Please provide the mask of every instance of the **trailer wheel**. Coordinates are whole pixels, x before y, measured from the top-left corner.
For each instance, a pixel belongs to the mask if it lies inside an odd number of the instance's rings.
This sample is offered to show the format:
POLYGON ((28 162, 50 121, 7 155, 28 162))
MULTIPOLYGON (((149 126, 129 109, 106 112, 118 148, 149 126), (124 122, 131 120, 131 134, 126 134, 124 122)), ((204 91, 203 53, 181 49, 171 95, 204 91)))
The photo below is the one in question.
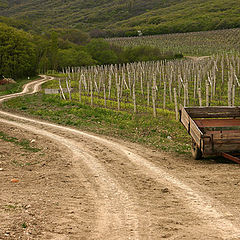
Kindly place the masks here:
POLYGON ((192 142, 192 150, 191 148, 193 158, 196 160, 198 160, 202 158, 202 153, 198 146, 197 145, 193 139, 192 142))

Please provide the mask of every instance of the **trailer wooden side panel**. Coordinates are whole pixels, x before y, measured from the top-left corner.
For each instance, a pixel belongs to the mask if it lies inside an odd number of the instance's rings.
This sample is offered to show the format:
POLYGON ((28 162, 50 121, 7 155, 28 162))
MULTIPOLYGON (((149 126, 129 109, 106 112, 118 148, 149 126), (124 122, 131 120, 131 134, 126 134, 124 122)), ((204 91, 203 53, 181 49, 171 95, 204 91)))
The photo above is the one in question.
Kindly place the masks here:
POLYGON ((234 139, 229 141, 225 139, 219 140, 214 139, 213 141, 210 139, 204 139, 204 149, 203 153, 205 156, 216 155, 220 155, 221 152, 233 152, 238 151, 240 150, 239 145, 240 147, 240 140, 238 139, 234 140, 234 139))
POLYGON ((198 146, 200 149, 202 145, 201 141, 203 134, 200 130, 196 124, 191 118, 184 108, 182 108, 180 112, 180 115, 181 121, 185 128, 186 128, 188 132, 194 140, 198 146))
POLYGON ((240 117, 240 107, 196 107, 194 108, 185 108, 187 112, 191 118, 226 118, 230 117, 233 118, 240 117))
POLYGON ((205 134, 204 135, 204 154, 217 153, 223 152, 227 152, 240 151, 240 132, 239 130, 237 131, 226 131, 220 132, 222 131, 217 132, 211 131, 213 132, 208 132, 205 134))

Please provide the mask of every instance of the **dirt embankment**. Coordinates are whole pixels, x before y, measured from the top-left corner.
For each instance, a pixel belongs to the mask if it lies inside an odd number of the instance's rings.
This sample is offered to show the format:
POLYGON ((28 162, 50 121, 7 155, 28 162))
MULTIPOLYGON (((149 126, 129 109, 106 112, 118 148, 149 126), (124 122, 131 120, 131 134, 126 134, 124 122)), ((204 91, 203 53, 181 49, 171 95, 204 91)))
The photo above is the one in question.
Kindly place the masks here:
POLYGON ((1 131, 18 139, 28 139, 32 148, 40 150, 36 152, 24 149, 12 142, 0 141, 0 184, 2 191, 0 199, 0 213, 2 221, 0 223, 0 239, 190 239, 240 239, 239 215, 240 205, 239 199, 240 195, 239 188, 240 179, 239 174, 239 164, 224 164, 215 160, 195 161, 150 150, 135 144, 82 132, 77 130, 11 114, 0 112, 1 131), (19 182, 10 182, 16 178, 19 182))

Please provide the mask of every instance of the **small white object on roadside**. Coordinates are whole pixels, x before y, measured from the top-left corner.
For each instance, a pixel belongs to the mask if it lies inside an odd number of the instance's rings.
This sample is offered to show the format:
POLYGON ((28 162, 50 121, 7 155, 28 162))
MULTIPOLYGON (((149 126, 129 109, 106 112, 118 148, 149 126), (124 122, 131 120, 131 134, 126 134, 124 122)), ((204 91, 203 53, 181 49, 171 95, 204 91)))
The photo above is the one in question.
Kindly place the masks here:
POLYGON ((3 171, 3 168, 0 168, 0 171, 3 171))
POLYGON ((32 138, 31 143, 33 143, 37 140, 33 139, 32 138))

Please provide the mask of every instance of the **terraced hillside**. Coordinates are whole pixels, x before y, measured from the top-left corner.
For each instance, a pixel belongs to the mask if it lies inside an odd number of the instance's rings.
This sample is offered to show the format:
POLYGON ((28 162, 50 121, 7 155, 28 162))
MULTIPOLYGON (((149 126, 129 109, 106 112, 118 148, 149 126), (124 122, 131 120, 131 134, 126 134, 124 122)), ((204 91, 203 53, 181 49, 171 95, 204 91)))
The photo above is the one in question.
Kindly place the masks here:
POLYGON ((95 35, 112 36, 123 36, 136 35, 137 30, 141 30, 145 35, 174 32, 183 32, 209 30, 240 27, 240 9, 239 0, 150 0, 146 1, 142 0, 90 0, 86 1, 82 0, 75 0, 71 1, 67 0, 0 0, 0 16, 19 18, 28 20, 37 26, 41 25, 47 28, 51 27, 78 28, 83 30, 92 31, 95 35))

